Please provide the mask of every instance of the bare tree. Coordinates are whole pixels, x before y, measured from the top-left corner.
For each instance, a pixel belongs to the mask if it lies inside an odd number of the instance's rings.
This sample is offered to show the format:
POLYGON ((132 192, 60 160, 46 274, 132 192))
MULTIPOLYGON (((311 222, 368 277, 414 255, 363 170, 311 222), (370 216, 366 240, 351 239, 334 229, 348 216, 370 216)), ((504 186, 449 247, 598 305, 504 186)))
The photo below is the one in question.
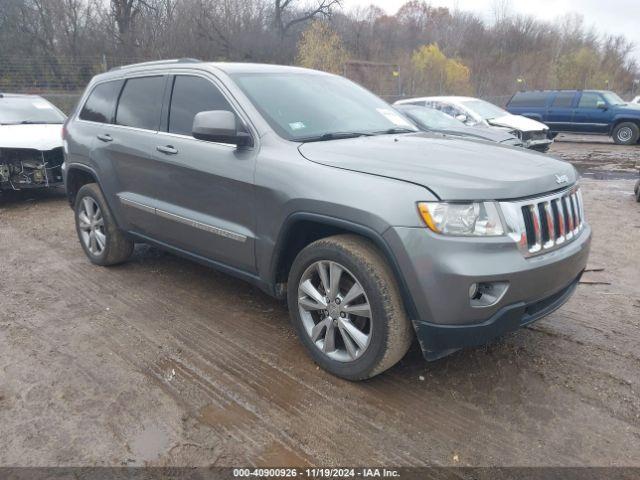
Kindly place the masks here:
POLYGON ((293 26, 313 19, 317 17, 327 17, 331 15, 333 8, 341 6, 341 0, 319 0, 309 7, 302 9, 296 8, 296 0, 275 0, 273 18, 273 24, 280 35, 282 39, 293 26))

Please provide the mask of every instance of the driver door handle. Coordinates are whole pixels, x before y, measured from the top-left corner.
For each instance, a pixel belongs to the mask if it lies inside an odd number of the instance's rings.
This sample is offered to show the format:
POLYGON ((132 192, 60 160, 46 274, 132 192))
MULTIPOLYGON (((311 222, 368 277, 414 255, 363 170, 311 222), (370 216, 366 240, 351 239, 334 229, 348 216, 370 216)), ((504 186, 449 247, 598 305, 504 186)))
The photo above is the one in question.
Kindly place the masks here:
POLYGON ((157 151, 170 155, 174 155, 178 153, 178 150, 171 145, 167 145, 165 146, 158 146, 156 147, 157 151))
POLYGON ((97 135, 97 137, 98 139, 104 142, 109 142, 113 141, 113 139, 111 135, 107 134, 101 134, 97 135))

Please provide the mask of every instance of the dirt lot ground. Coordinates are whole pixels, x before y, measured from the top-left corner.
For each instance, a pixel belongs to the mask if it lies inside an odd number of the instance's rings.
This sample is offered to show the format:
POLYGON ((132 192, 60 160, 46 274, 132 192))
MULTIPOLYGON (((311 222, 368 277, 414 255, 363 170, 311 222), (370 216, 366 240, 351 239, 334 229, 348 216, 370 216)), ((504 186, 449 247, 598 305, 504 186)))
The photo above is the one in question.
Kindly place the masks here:
POLYGON ((116 268, 93 267, 85 258, 75 236, 72 213, 61 193, 11 195, 0 200, 0 465, 301 465, 519 465, 600 465, 640 466, 640 207, 631 196, 636 173, 631 170, 640 150, 573 137, 558 140, 551 152, 575 162, 585 175, 584 197, 594 236, 590 267, 605 270, 587 273, 583 279, 604 284, 582 284, 566 306, 538 323, 486 347, 466 350, 427 365, 415 347, 399 365, 373 380, 357 384, 341 381, 315 368, 294 336, 285 307, 245 283, 142 245, 131 262, 116 268))

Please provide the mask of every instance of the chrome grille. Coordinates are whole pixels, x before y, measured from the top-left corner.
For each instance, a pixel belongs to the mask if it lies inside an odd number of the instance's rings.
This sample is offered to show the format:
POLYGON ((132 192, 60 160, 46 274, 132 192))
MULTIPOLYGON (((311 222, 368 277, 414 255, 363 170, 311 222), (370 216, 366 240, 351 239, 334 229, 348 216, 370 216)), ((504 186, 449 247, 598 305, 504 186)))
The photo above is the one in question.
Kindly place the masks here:
POLYGON ((508 232, 526 256, 530 256, 547 252, 559 248, 579 235, 585 224, 582 196, 579 187, 575 186, 569 189, 554 194, 518 202, 504 202, 500 203, 506 221, 508 232))

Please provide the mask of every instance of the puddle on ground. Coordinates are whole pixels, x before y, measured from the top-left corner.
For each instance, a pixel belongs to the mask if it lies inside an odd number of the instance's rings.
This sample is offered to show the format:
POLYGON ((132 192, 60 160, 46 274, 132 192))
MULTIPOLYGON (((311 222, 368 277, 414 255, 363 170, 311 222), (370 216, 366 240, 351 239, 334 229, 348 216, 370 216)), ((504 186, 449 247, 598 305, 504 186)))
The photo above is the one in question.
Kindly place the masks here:
POLYGON ((147 426, 147 427, 133 438, 129 443, 130 450, 134 456, 135 464, 141 465, 156 460, 170 448, 170 440, 166 431, 157 425, 147 426))

